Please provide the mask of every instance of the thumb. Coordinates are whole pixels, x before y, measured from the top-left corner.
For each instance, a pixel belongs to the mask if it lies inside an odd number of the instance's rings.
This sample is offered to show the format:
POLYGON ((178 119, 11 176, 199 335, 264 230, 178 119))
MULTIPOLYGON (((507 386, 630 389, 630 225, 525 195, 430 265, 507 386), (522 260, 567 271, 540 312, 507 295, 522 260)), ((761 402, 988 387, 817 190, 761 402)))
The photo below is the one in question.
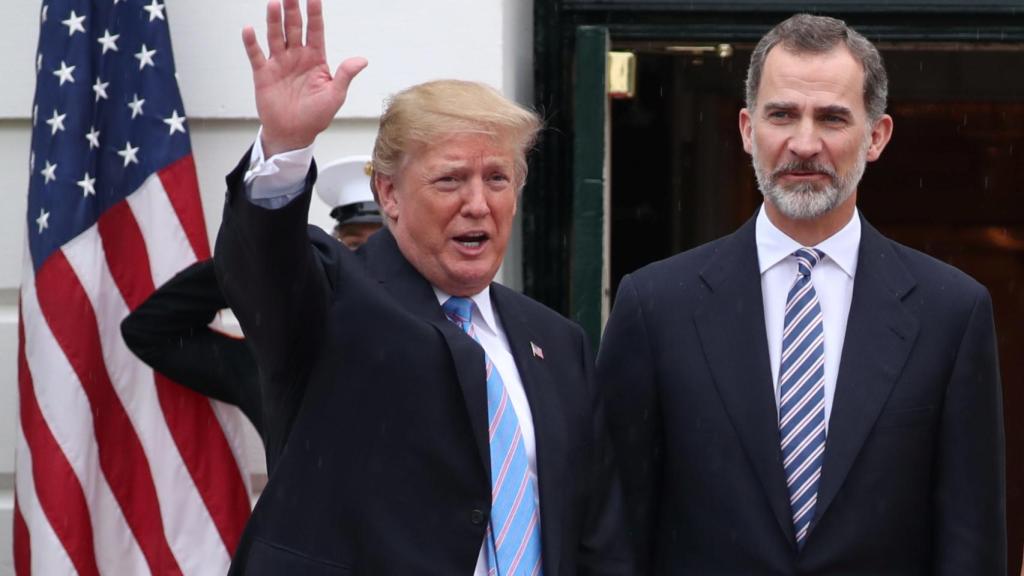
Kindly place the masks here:
POLYGON ((344 60, 338 67, 333 78, 332 82, 336 90, 341 93, 344 98, 346 95, 351 82, 368 64, 367 59, 360 57, 355 57, 344 60))

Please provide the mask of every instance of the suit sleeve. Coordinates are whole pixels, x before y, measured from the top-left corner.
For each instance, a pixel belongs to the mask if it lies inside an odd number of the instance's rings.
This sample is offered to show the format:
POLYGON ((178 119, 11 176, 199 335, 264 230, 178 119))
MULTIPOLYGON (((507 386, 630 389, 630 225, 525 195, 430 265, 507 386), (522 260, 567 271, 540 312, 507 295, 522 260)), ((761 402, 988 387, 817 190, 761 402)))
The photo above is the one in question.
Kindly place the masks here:
POLYGON ((315 163, 309 170, 302 194, 281 208, 271 209, 258 206, 248 200, 243 179, 249 157, 248 151, 226 180, 228 188, 222 224, 218 234, 214 259, 218 280, 228 303, 237 316, 259 368, 265 424, 270 427, 268 442, 273 445, 284 440, 304 391, 304 384, 324 323, 330 289, 322 260, 308 238, 306 222, 312 187, 316 177, 315 163))
POLYGON ((620 284, 614 307, 604 333, 597 362, 598 385, 607 401, 607 420, 625 496, 627 533, 632 545, 638 574, 650 574, 653 570, 652 562, 658 516, 662 470, 662 431, 653 356, 640 297, 630 276, 626 276, 620 284))
MULTIPOLYGON (((630 546, 624 530, 624 508, 618 471, 615 465, 614 452, 608 432, 601 391, 596 387, 593 391, 593 451, 590 459, 592 470, 589 476, 592 480, 588 484, 589 490, 584 532, 581 539, 579 570, 580 576, 598 576, 631 575, 633 562, 630 546)), ((585 365, 587 382, 595 383, 593 355, 587 339, 580 329, 579 338, 585 365)))
POLYGON ((255 363, 244 341, 215 332, 208 327, 218 311, 227 306, 217 284, 212 260, 205 260, 187 267, 159 288, 122 321, 121 328, 126 345, 145 363, 174 381, 199 393, 239 407, 258 429, 261 421, 255 363))
POLYGON ((1006 539, 1004 437, 1001 392, 992 306, 988 292, 980 288, 958 350, 943 406, 937 450, 937 477, 935 493, 934 546, 935 556, 933 567, 936 575, 973 574, 1005 574, 1007 569, 1007 543, 1006 539))

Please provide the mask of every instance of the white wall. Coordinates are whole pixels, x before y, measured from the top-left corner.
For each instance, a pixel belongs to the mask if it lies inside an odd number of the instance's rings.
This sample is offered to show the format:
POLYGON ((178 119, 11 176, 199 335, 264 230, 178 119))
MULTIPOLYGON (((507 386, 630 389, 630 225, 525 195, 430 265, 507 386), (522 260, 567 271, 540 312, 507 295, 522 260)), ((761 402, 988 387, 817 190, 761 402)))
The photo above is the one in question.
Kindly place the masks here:
MULTIPOLYGON (((382 0, 363 2, 325 0, 328 60, 334 65, 349 55, 367 56, 371 64, 354 83, 348 102, 331 128, 317 141, 317 155, 322 163, 341 156, 370 152, 383 98, 407 86, 430 79, 450 77, 484 81, 524 104, 532 101, 532 0, 382 0)), ((262 36, 263 0, 166 0, 180 84, 187 112, 208 230, 212 241, 220 220, 224 174, 235 164, 252 139, 257 128, 247 61, 241 45, 240 30, 251 22, 262 36)), ((35 87, 34 65, 40 1, 0 1, 0 76, 5 82, 0 94, 0 233, 0 576, 12 575, 11 540, 14 441, 17 430, 16 360, 17 340, 17 296, 24 243, 31 102, 35 87)), ((521 245, 516 231, 500 280, 514 287, 521 286, 521 245)), ((328 229, 332 225, 327 208, 315 198, 310 220, 328 229)), ((254 472, 259 472, 260 449, 253 445, 254 472)))

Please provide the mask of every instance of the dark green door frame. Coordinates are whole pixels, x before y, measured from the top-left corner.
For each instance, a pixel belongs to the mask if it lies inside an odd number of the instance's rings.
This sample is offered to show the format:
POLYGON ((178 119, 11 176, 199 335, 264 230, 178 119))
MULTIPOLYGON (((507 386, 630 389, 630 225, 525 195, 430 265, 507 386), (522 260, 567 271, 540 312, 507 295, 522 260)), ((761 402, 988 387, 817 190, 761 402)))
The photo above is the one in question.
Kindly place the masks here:
POLYGON ((571 256, 571 315, 586 331, 596 349, 604 322, 606 261, 605 244, 606 228, 605 214, 607 143, 607 120, 608 102, 606 93, 607 71, 608 33, 607 28, 597 26, 584 26, 576 30, 575 77, 573 99, 574 106, 573 155, 573 214, 570 250, 571 256))

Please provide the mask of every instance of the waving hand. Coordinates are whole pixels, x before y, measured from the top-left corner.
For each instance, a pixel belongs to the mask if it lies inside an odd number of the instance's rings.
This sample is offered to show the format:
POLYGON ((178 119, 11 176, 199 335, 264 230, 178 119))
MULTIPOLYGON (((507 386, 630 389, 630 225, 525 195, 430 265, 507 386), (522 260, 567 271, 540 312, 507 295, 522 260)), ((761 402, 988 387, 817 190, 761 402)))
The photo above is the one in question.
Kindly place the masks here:
POLYGON ((280 0, 271 0, 267 6, 267 39, 269 58, 264 55, 251 25, 242 32, 243 41, 252 69, 258 115, 263 127, 262 144, 266 156, 307 146, 327 127, 344 102, 352 79, 367 65, 367 60, 359 57, 346 59, 338 67, 333 76, 326 62, 322 0, 307 0, 308 19, 305 44, 303 40, 303 22, 298 0, 284 0, 283 14, 280 0))

